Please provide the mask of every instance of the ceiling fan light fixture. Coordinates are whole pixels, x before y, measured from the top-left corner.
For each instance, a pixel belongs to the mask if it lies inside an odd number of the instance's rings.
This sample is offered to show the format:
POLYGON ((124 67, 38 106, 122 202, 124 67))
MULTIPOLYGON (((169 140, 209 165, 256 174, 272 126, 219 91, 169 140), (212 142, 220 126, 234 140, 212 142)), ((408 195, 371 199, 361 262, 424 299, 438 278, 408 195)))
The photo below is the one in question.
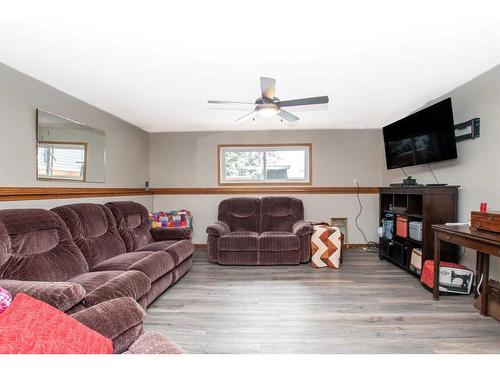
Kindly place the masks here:
POLYGON ((262 104, 257 107, 257 112, 261 117, 266 118, 270 118, 275 116, 280 112, 280 108, 277 105, 273 104, 262 104))

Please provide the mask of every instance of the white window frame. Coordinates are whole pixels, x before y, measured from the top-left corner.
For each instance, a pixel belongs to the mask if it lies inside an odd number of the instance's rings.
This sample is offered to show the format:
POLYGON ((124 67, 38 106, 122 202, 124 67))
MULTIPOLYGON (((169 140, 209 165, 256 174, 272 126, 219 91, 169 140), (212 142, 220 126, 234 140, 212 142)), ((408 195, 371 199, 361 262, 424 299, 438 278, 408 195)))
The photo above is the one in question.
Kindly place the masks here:
POLYGON ((218 171, 218 186, 259 185, 312 185, 312 144, 308 143, 294 143, 292 144, 219 144, 217 152, 218 154, 218 161, 217 165, 218 171), (287 151, 290 150, 305 150, 305 159, 304 163, 305 177, 304 179, 289 179, 285 181, 281 179, 273 180, 269 179, 263 180, 257 180, 253 181, 244 179, 239 180, 235 179, 229 180, 225 179, 225 174, 224 153, 228 151, 257 151, 261 152, 270 151, 287 151))

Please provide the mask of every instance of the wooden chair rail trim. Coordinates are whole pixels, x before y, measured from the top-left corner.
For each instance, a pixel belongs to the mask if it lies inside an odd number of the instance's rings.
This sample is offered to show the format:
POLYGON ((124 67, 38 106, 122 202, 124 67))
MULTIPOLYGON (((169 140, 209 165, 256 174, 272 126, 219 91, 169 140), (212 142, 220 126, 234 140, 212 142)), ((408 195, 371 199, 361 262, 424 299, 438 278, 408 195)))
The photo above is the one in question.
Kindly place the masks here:
MULTIPOLYGON (((324 187, 302 186, 261 186, 255 187, 241 186, 239 187, 226 187, 204 188, 154 188, 150 190, 156 195, 219 195, 256 194, 341 194, 356 194, 358 187, 324 187)), ((360 187, 359 192, 362 194, 379 194, 379 187, 360 187)))
POLYGON ((34 200, 57 199, 93 197, 118 196, 151 195, 151 192, 140 188, 77 188, 55 187, 0 187, 0 201, 34 200))
MULTIPOLYGON (((61 187, 0 187, 0 201, 35 200, 58 199, 92 197, 119 196, 152 195, 213 195, 268 194, 356 194, 358 188, 354 187, 322 187, 300 186, 274 186, 266 187, 260 186, 258 187, 227 187, 205 188, 161 188, 151 189, 147 191, 141 188, 83 188, 61 187)), ((360 194, 378 194, 380 188, 376 187, 361 187, 359 190, 360 194)))

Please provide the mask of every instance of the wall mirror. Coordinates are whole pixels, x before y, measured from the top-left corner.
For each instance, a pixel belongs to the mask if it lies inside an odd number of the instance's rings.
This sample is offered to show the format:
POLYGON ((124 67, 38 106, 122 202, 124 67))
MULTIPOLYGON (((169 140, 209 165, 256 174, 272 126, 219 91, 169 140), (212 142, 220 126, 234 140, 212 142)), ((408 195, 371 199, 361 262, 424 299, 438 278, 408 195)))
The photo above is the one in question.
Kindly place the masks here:
POLYGON ((90 127, 72 120, 41 110, 37 108, 37 122, 36 126, 37 142, 37 180, 62 180, 86 182, 104 182, 105 178, 105 132, 90 127))

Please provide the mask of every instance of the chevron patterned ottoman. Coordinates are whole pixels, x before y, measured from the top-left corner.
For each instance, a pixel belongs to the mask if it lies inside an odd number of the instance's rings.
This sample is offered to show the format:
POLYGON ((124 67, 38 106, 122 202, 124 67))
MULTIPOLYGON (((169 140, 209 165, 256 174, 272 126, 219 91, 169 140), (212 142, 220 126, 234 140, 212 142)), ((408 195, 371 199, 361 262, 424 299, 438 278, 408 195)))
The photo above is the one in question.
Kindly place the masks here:
POLYGON ((315 268, 327 267, 335 269, 339 268, 342 261, 342 247, 343 237, 339 229, 336 227, 328 225, 314 225, 314 229, 311 240, 311 249, 312 253, 311 262, 311 266, 315 268))

